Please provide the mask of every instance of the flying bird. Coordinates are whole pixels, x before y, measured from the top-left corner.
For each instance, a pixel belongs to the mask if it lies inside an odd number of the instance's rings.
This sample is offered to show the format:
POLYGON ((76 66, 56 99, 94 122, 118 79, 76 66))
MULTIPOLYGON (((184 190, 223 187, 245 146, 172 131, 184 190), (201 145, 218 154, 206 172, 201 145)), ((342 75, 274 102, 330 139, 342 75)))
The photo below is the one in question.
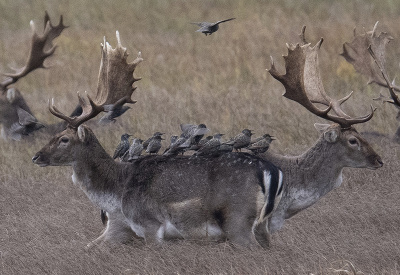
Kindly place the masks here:
POLYGON ((210 35, 215 32, 219 29, 219 24, 225 22, 230 21, 236 19, 234 18, 229 18, 231 19, 227 19, 219 21, 214 23, 204 22, 193 22, 190 24, 195 24, 201 27, 195 32, 201 32, 205 34, 206 36, 209 35, 210 35))
POLYGON ((17 107, 17 112, 19 120, 19 121, 14 123, 10 128, 11 135, 12 139, 16 140, 20 140, 23 134, 24 135, 28 135, 33 132, 42 128, 45 127, 44 125, 39 122, 38 121, 34 116, 25 110, 19 107, 17 107))

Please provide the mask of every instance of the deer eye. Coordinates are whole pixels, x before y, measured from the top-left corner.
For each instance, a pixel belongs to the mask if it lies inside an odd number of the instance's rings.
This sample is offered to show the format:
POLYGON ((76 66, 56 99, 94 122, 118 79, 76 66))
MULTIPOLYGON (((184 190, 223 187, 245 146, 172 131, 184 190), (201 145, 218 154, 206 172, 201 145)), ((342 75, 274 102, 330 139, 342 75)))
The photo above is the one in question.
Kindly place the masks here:
POLYGON ((67 137, 62 137, 61 140, 62 143, 68 143, 69 142, 69 138, 67 137))
POLYGON ((349 142, 351 145, 355 145, 359 143, 358 142, 356 138, 354 137, 350 138, 349 137, 349 142))

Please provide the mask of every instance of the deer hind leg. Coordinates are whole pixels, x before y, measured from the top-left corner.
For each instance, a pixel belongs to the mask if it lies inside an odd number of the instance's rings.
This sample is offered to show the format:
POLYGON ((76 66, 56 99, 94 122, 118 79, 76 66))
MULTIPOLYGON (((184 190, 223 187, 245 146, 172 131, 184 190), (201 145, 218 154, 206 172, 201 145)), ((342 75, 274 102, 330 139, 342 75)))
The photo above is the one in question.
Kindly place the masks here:
POLYGON ((226 219, 223 227, 226 234, 227 238, 232 244, 241 246, 246 247, 252 247, 257 246, 257 242, 253 234, 253 219, 249 218, 249 216, 242 213, 231 213, 226 219))
POLYGON ((125 243, 130 241, 137 236, 135 234, 131 229, 126 223, 123 218, 118 215, 116 217, 109 214, 107 224, 101 235, 86 246, 88 249, 98 245, 105 241, 111 243, 125 243))
POLYGON ((267 226, 268 219, 265 219, 265 220, 259 223, 255 222, 255 227, 254 225, 253 232, 256 240, 264 249, 269 248, 271 240, 271 237, 267 227, 268 225, 267 226))

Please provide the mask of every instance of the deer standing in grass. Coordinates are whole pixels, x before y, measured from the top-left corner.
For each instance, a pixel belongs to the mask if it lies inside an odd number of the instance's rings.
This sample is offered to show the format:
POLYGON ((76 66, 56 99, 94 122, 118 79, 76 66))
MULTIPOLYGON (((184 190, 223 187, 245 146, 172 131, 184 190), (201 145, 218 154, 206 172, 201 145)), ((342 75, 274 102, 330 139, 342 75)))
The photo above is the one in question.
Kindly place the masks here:
POLYGON ((49 107, 51 113, 67 122, 68 128, 57 135, 32 158, 33 162, 40 166, 72 166, 73 170, 72 180, 76 185, 80 186, 92 202, 107 212, 108 218, 106 230, 88 246, 104 241, 117 242, 126 242, 134 236, 139 236, 149 243, 158 243, 165 239, 173 238, 227 240, 235 244, 250 246, 268 241, 266 220, 278 203, 282 192, 282 178, 281 171, 269 162, 258 157, 243 153, 229 153, 214 157, 188 156, 144 156, 130 163, 116 163, 102 147, 91 130, 83 124, 104 110, 104 106, 124 102, 132 103, 133 83, 138 80, 133 77, 133 71, 142 60, 140 56, 131 63, 127 63, 127 54, 121 43, 117 32, 118 45, 114 50, 104 40, 96 100, 78 95, 83 111, 79 117, 68 117, 62 113, 51 103, 49 107))
POLYGON ((33 31, 31 46, 27 62, 25 66, 19 69, 17 69, 15 73, 4 74, 8 77, 0 83, 0 122, 2 125, 2 136, 5 138, 9 137, 15 140, 18 140, 27 135, 45 126, 36 120, 22 95, 16 88, 10 88, 8 87, 37 68, 45 68, 44 63, 45 59, 54 54, 56 47, 53 43, 53 39, 59 36, 66 27, 63 24, 63 19, 61 15, 59 23, 57 26, 53 26, 46 11, 44 21, 44 30, 42 35, 37 35, 33 21, 31 21, 32 33, 33 31))
POLYGON ((288 55, 284 56, 286 70, 286 74, 280 74, 275 67, 273 60, 269 73, 284 85, 285 91, 283 96, 299 103, 313 114, 330 121, 335 124, 314 124, 321 135, 315 145, 299 156, 283 156, 269 151, 262 156, 282 169, 284 189, 282 197, 275 211, 270 215, 268 228, 271 233, 275 232, 283 226, 285 220, 314 204, 333 189, 340 186, 342 182, 342 170, 346 167, 376 169, 382 167, 383 163, 380 157, 360 134, 356 130, 352 125, 366 122, 372 118, 374 110, 372 106, 371 113, 363 117, 353 118, 343 112, 340 105, 349 98, 351 94, 339 100, 332 99, 325 93, 319 72, 318 63, 318 52, 323 41, 322 39, 313 47, 304 40, 305 26, 301 32, 302 45, 288 45, 288 55), (325 109, 319 108, 316 104, 325 105, 325 109))

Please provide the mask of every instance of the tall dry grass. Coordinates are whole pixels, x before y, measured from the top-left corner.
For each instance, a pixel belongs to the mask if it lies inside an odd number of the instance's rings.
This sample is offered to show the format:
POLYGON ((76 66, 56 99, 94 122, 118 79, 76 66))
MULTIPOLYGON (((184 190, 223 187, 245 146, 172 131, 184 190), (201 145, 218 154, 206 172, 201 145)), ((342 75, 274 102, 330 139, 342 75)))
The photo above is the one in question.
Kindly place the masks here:
MULTIPOLYGON (((272 55, 279 69, 283 70, 282 54, 286 54, 285 42, 296 43, 302 26, 307 25, 306 37, 314 44, 324 36, 320 57, 321 73, 327 94, 339 98, 354 90, 353 98, 344 106, 349 113, 359 115, 366 113, 371 103, 379 107, 372 121, 356 127, 361 131, 377 131, 391 136, 398 127, 393 107, 373 102, 372 98, 379 94, 381 88, 366 85, 367 80, 358 74, 339 55, 343 42, 351 40, 353 28, 370 30, 376 21, 380 21, 379 30, 390 32, 396 38, 388 48, 388 70, 393 78, 398 72, 400 30, 398 26, 400 6, 398 1, 247 1, 243 0, 223 1, 28 1, 0 1, 0 72, 9 72, 9 67, 18 67, 25 62, 30 39, 29 22, 32 18, 40 29, 45 9, 55 22, 62 13, 69 28, 56 40, 58 47, 55 55, 47 62, 51 69, 37 71, 16 83, 39 120, 48 123, 59 122, 47 110, 47 99, 54 97, 57 107, 69 113, 77 103, 76 91, 85 91, 95 95, 100 55, 100 44, 104 36, 115 47, 115 30, 119 30, 123 45, 127 47, 133 59, 140 50, 145 61, 138 66, 135 75, 142 78, 133 97, 139 101, 117 123, 106 128, 96 128, 95 132, 108 152, 112 153, 122 133, 128 132, 144 139, 157 130, 171 134, 179 133, 179 123, 205 123, 211 130, 233 136, 244 128, 254 129, 258 136, 267 132, 278 138, 271 149, 290 154, 301 153, 319 137, 312 124, 323 121, 303 110, 301 106, 282 97, 283 87, 267 73, 272 55), (214 21, 235 16, 234 21, 221 25, 219 32, 207 37, 195 32, 196 27, 188 22, 207 20, 214 21)), ((31 164, 30 159, 49 139, 45 137, 19 143, 0 141, 0 272, 7 274, 69 274, 73 272, 91 274, 117 274, 128 269, 134 274, 251 274, 327 273, 329 267, 340 268, 342 259, 350 260, 365 273, 399 274, 398 234, 394 228, 400 224, 395 212, 399 210, 396 203, 399 159, 395 145, 390 145, 387 138, 373 144, 387 164, 380 172, 346 169, 345 185, 317 205, 289 221, 284 230, 275 234, 271 251, 237 251, 224 244, 204 245, 179 243, 160 248, 123 246, 118 248, 103 247, 88 253, 81 248, 101 231, 97 211, 80 191, 70 184, 70 169, 57 167, 41 169, 31 164)))

